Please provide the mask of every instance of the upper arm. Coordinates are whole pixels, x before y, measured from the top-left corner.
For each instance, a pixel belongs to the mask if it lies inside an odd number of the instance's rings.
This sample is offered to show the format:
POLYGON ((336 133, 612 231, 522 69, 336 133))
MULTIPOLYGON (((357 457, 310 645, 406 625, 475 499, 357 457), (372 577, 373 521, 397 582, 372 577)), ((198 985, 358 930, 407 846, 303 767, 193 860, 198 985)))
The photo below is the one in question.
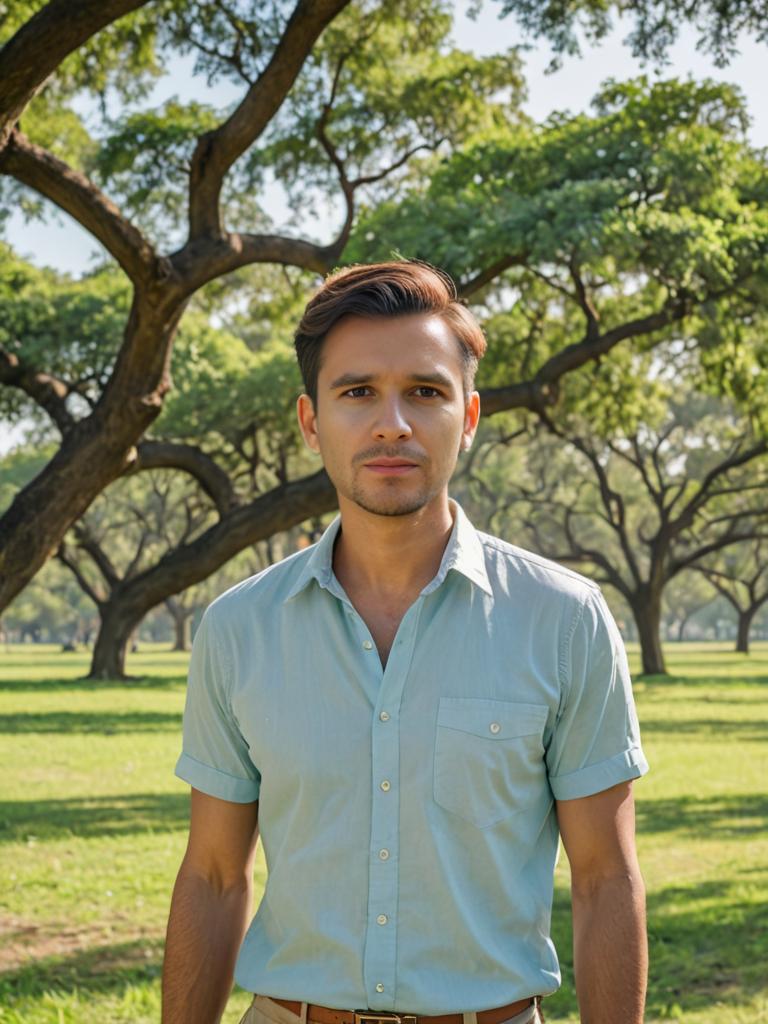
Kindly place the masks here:
POLYGON ((202 876, 219 888, 226 888, 251 877, 258 835, 258 802, 236 803, 208 795, 192 787, 189 840, 184 860, 184 868, 202 876))
POLYGON ((589 796, 568 800, 557 801, 557 819, 564 847, 570 863, 574 888, 588 887, 603 880, 637 872, 638 868, 635 845, 635 816, 631 781, 626 781, 589 796))

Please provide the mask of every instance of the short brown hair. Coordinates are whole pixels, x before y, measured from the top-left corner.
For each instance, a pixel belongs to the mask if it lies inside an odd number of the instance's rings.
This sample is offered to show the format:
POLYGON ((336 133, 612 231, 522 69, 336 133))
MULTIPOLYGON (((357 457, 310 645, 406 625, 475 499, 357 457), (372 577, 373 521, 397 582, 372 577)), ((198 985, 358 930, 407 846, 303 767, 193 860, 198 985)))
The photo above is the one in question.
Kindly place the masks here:
POLYGON ((462 352, 465 398, 471 392, 478 361, 486 350, 486 340, 476 318, 458 299, 455 284, 446 273, 424 262, 415 260, 400 260, 366 265, 354 265, 330 274, 307 305, 295 334, 295 348, 306 392, 316 406, 318 377, 324 340, 333 327, 346 316, 357 316, 375 319, 426 313, 439 316, 453 331, 462 352))

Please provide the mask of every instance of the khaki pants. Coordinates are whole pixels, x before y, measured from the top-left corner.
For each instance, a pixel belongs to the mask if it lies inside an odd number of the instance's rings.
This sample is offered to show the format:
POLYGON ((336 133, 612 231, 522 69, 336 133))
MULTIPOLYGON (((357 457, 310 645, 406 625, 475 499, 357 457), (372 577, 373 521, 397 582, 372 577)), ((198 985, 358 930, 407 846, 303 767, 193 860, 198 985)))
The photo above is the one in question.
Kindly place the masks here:
MULTIPOLYGON (((286 1008, 274 1002, 266 996, 255 995, 252 1003, 241 1020, 239 1024, 307 1024, 306 1013, 306 1004, 302 1004, 302 1015, 298 1016, 286 1008)), ((540 1024, 541 1018, 535 1005, 532 1005, 501 1024, 540 1024)), ((475 1012, 464 1012, 464 1024, 477 1024, 475 1012)))

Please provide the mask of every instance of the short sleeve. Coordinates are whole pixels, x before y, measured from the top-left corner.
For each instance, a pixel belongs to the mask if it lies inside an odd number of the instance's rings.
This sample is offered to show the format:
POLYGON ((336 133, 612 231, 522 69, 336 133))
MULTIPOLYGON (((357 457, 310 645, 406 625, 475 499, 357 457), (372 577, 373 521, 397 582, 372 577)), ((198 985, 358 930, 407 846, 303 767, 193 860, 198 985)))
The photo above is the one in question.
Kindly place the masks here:
POLYGON ((260 775, 250 758, 248 746, 239 729, 231 709, 228 693, 231 680, 212 612, 208 608, 194 638, 189 667, 187 692, 183 724, 183 749, 174 771, 177 776, 208 795, 234 802, 246 803, 259 799, 260 775))
POLYGON ((640 777, 649 770, 641 748, 639 729, 625 649, 618 629, 601 593, 596 589, 586 599, 577 616, 561 660, 561 683, 564 695, 555 727, 547 749, 546 760, 550 784, 555 800, 566 800, 589 796, 622 782, 640 777))

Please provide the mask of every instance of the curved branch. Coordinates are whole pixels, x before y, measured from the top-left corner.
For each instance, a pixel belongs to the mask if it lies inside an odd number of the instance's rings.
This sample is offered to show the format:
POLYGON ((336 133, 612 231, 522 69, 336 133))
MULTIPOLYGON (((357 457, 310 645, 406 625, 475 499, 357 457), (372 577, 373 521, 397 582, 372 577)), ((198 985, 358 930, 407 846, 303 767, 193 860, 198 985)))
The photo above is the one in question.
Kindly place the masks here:
POLYGON ((483 413, 487 415, 516 408, 527 408, 534 411, 538 411, 552 404, 557 394, 557 385, 561 377, 606 353, 623 340, 652 332, 688 315, 692 306, 687 298, 671 300, 656 312, 627 322, 591 339, 589 333, 580 341, 567 346, 548 359, 536 373, 532 380, 481 392, 481 402, 483 413))
POLYGON ((202 489, 213 501, 220 515, 223 516, 234 508, 237 503, 229 476, 201 449, 193 445, 178 443, 147 440, 140 443, 137 447, 137 458, 130 468, 129 473, 156 468, 169 468, 181 470, 194 477, 202 489))
POLYGON ((16 388, 22 391, 47 412, 63 436, 75 425, 76 421, 66 406, 66 398, 71 392, 69 385, 52 375, 27 366, 19 357, 0 346, 0 383, 16 388))
POLYGON ((171 257, 171 262, 181 280, 185 293, 190 294, 208 282, 242 267, 254 263, 273 263, 305 269, 323 275, 333 268, 343 246, 339 239, 324 247, 304 240, 277 235, 238 233, 228 233, 222 236, 202 238, 189 242, 171 257))
POLYGON ((456 285, 460 298, 467 298, 491 282, 502 273, 514 266, 524 265, 529 253, 525 252, 501 258, 469 279, 456 285))
POLYGON ((192 159, 189 200, 190 239, 220 235, 222 231, 219 203, 224 176, 235 161, 260 136, 279 108, 298 75, 315 42, 326 25, 349 4, 351 0, 299 0, 269 63, 231 116, 215 130, 200 137, 192 159))
POLYGON ((72 557, 66 544, 62 542, 56 554, 58 561, 71 571, 74 576, 79 587, 93 602, 98 608, 107 601, 107 595, 103 593, 99 593, 91 584, 84 575, 74 558, 72 557))
POLYGON ((76 523, 73 530, 77 544, 91 559, 98 569, 109 590, 113 589, 121 580, 118 572, 108 555, 84 523, 76 523))
POLYGON ((699 486, 680 511, 676 518, 670 522, 670 526, 679 532, 691 524, 702 505, 716 495, 712 490, 713 486, 722 475, 768 453, 768 441, 762 440, 751 447, 740 450, 733 450, 729 456, 709 470, 699 486))
POLYGON ((52 0, 25 23, 0 51, 0 80, 3 84, 0 106, 0 152, 4 148, 16 122, 29 102, 63 60, 102 28, 126 14, 145 5, 149 0, 79 0, 78 4, 70 0, 52 0))
POLYGON ((83 174, 32 142, 19 130, 14 130, 0 158, 0 172, 11 175, 22 183, 31 187, 54 203, 71 216, 99 241, 116 260, 135 284, 147 278, 156 266, 156 257, 152 246, 137 228, 123 216, 118 207, 83 174))

